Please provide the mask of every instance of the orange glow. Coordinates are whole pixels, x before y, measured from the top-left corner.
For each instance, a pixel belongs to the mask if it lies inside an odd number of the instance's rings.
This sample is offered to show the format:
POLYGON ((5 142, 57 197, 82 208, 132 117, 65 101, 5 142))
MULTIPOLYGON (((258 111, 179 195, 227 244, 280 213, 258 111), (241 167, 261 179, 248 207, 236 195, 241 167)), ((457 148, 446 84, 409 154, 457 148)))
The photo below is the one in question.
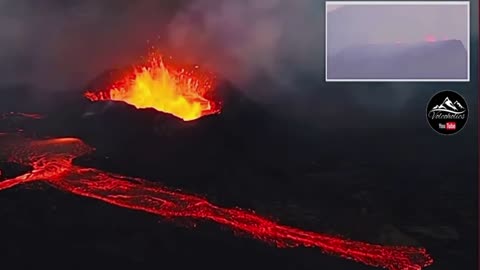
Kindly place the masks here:
POLYGON ((203 116, 220 112, 219 104, 206 97, 213 91, 215 79, 213 75, 205 72, 200 71, 198 66, 189 67, 185 66, 179 66, 173 63, 167 62, 160 55, 152 53, 146 63, 140 66, 134 67, 133 71, 120 80, 114 83, 106 90, 94 91, 87 91, 84 96, 92 101, 107 100, 123 101, 138 108, 153 108, 157 110, 172 114, 186 121, 197 119, 203 116))
POLYGON ((428 35, 425 37, 425 41, 430 42, 436 42, 437 40, 437 38, 433 35, 428 35))

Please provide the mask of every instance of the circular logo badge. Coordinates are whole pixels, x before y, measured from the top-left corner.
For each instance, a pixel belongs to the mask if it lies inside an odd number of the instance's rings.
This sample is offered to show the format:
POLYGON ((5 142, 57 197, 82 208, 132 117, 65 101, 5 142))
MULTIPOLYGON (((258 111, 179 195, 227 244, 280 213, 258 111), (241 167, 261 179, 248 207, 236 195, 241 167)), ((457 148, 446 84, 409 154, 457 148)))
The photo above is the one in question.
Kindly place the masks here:
POLYGON ((466 124, 468 116, 468 111, 467 104, 464 98, 456 92, 448 90, 444 90, 434 95, 430 100, 427 107, 427 118, 430 125, 437 132, 444 135, 451 135, 460 131, 466 124))

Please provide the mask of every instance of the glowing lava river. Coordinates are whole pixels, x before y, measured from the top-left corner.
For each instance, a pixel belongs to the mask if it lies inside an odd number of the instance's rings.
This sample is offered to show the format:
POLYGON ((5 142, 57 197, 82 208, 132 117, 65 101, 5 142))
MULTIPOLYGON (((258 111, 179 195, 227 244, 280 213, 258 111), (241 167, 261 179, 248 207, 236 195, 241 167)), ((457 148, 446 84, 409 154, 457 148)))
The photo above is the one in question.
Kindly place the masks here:
POLYGON ((95 150, 77 138, 63 138, 36 140, 26 138, 17 134, 1 134, 0 139, 0 146, 2 153, 8 161, 28 165, 34 167, 31 171, 17 177, 0 181, 0 191, 20 184, 35 181, 43 181, 63 191, 100 200, 117 206, 146 212, 165 217, 183 217, 202 220, 209 220, 231 228, 236 231, 244 232, 255 238, 282 248, 303 246, 317 248, 328 254, 339 256, 372 266, 393 270, 419 270, 433 263, 432 259, 424 248, 409 247, 383 246, 344 239, 282 225, 249 211, 235 208, 223 208, 210 203, 205 199, 192 195, 185 194, 142 179, 128 177, 91 168, 77 166, 72 164, 74 158, 95 150))

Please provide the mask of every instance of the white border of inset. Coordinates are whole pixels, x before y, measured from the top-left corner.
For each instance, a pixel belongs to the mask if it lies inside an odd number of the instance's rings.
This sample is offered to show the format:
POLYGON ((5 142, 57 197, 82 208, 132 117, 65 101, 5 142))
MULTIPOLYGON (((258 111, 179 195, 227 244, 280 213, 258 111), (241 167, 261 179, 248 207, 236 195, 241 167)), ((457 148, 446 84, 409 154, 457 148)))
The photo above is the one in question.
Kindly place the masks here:
POLYGON ((470 34, 470 1, 326 1, 325 8, 325 81, 328 82, 470 82, 470 34), (327 58, 328 50, 328 6, 330 5, 467 5, 467 33, 468 31, 467 40, 467 78, 465 79, 328 79, 328 62, 327 58))

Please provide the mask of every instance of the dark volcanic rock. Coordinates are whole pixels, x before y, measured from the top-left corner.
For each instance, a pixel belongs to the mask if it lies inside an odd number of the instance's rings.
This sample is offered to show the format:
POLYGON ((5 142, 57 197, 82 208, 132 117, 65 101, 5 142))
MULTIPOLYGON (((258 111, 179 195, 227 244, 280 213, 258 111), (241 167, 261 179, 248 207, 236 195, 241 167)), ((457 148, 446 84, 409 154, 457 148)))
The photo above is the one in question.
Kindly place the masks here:
POLYGON ((13 178, 20 175, 24 174, 33 169, 32 167, 12 162, 0 162, 0 181, 7 179, 13 178))
POLYGON ((15 266, 11 269, 30 269, 40 265, 48 265, 49 269, 84 269, 90 267, 112 269, 153 269, 157 268, 174 269, 250 269, 323 269, 344 269, 367 270, 371 268, 361 264, 331 256, 324 255, 317 249, 280 249, 247 237, 236 237, 233 232, 211 223, 199 222, 198 226, 186 228, 177 225, 175 221, 162 219, 157 216, 137 211, 129 210, 106 204, 102 202, 61 192, 43 183, 37 183, 2 191, 0 198, 0 217, 3 221, 0 228, 5 232, 0 243, 3 264, 15 266))
MULTIPOLYGON (((138 109, 124 102, 108 101, 92 102, 83 97, 81 92, 61 102, 59 106, 51 108, 48 119, 39 122, 26 131, 41 137, 56 136, 70 136, 79 137, 97 150, 93 153, 75 160, 77 164, 96 167, 106 170, 163 182, 173 187, 179 187, 199 193, 206 193, 216 195, 238 201, 231 193, 242 194, 242 198, 246 201, 252 196, 263 194, 273 196, 290 181, 290 170, 308 158, 308 149, 304 148, 304 143, 288 125, 251 100, 227 82, 222 82, 217 87, 211 98, 222 103, 222 110, 220 114, 209 115, 192 121, 184 121, 170 114, 151 109, 138 109), (232 187, 231 183, 237 183, 236 187, 226 192, 225 186, 232 187)), ((91 86, 111 80, 112 72, 106 72, 92 82, 91 86)))

